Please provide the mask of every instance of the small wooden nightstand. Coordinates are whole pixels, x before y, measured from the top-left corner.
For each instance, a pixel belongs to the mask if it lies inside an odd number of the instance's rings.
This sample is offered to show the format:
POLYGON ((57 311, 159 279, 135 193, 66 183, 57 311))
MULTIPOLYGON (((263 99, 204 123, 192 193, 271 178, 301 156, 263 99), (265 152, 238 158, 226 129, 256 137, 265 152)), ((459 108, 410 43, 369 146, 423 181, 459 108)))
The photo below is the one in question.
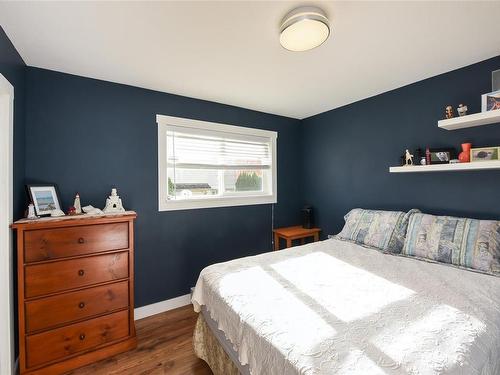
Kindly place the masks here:
POLYGON ((319 241, 319 234, 322 230, 319 228, 315 228, 307 229, 300 226, 294 226, 290 227, 278 228, 273 230, 274 234, 274 250, 279 250, 279 246, 280 238, 286 239, 286 248, 292 247, 292 241, 296 239, 301 239, 301 244, 305 244, 305 239, 312 236, 315 242, 319 241))

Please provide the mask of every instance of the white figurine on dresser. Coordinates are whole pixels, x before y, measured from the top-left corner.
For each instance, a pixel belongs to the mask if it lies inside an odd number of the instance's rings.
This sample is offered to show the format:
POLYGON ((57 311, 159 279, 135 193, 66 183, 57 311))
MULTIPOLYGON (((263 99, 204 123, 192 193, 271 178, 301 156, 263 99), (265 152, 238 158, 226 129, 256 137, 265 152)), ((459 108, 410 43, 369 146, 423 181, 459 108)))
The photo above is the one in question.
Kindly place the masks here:
POLYGON ((85 214, 92 215, 100 215, 104 214, 104 213, 101 209, 93 207, 92 205, 89 205, 82 208, 82 209, 85 214))
POLYGON ((32 220, 40 217, 35 214, 34 204, 30 203, 28 206, 27 220, 28 219, 32 220))
POLYGON ((52 217, 60 217, 65 216, 65 214, 62 210, 58 209, 54 209, 54 211, 53 209, 50 215, 52 217))
POLYGON ((80 196, 78 192, 75 197, 73 206, 74 206, 76 214, 81 214, 82 212, 81 204, 80 200, 80 196))
POLYGON ((106 204, 104 209, 102 210, 106 213, 123 212, 126 210, 123 207, 122 202, 120 198, 117 194, 117 190, 116 188, 112 188, 111 194, 106 200, 106 204))

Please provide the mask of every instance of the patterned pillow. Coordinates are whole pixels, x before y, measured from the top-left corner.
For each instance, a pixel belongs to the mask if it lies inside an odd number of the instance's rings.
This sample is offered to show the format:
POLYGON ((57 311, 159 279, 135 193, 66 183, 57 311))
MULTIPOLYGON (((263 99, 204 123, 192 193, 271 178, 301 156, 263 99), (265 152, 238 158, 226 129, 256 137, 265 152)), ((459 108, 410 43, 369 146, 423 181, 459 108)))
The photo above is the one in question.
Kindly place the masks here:
POLYGON ((500 221, 482 220, 444 216, 436 216, 419 213, 411 216, 402 255, 418 257, 478 270, 491 274, 500 275, 500 221))
POLYGON ((368 210, 357 208, 350 211, 344 218, 346 222, 342 230, 337 236, 339 239, 349 240, 385 251, 396 253, 400 253, 404 244, 409 217, 416 212, 421 212, 418 210, 410 210, 408 213, 395 211, 368 210))

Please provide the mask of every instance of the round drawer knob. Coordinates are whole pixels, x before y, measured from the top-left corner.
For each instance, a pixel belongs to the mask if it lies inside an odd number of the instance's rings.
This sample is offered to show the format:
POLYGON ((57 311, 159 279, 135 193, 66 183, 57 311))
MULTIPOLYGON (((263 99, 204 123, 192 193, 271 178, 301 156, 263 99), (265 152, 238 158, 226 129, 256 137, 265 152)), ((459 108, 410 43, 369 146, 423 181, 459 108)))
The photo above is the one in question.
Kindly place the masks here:
POLYGON ((83 309, 85 307, 85 303, 84 302, 80 302, 78 306, 79 306, 80 309, 83 309))
POLYGON ((82 342, 85 338, 85 334, 83 332, 82 334, 80 334, 79 338, 82 342))
POLYGON ((78 242, 79 244, 83 244, 85 242, 84 238, 80 237, 79 239, 78 237, 78 242))
POLYGON ((83 269, 81 269, 78 271, 78 275, 80 276, 84 276, 85 272, 83 269))

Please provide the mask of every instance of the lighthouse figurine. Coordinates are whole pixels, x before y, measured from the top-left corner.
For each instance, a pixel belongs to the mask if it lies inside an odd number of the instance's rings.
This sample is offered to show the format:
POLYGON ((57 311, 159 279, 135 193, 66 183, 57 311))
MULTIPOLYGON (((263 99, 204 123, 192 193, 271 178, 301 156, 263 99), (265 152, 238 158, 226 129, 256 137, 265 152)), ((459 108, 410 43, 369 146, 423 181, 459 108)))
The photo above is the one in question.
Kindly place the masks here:
POLYGON ((75 214, 81 214, 82 212, 80 198, 79 193, 77 193, 75 197, 73 206, 75 209, 75 214))

